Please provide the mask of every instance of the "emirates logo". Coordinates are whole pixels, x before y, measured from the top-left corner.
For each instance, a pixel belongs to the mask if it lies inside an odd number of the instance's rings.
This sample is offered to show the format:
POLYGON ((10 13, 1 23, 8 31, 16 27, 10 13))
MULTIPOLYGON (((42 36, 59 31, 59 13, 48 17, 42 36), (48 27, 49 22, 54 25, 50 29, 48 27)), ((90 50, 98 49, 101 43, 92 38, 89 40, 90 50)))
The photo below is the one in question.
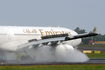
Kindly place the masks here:
POLYGON ((32 33, 36 34, 37 32, 37 30, 35 29, 29 30, 31 29, 23 29, 24 34, 25 33, 29 33, 28 34, 32 33))

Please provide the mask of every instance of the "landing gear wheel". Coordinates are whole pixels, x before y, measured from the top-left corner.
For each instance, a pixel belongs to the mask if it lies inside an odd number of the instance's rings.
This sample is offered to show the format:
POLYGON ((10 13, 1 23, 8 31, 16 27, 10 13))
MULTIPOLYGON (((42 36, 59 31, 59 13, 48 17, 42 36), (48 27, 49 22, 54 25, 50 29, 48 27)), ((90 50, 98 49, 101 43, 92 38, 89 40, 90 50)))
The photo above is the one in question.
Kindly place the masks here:
POLYGON ((21 60, 25 61, 28 60, 28 61, 35 60, 35 57, 32 58, 32 57, 28 55, 24 56, 25 55, 21 56, 21 60))
POLYGON ((27 60, 31 60, 32 59, 28 54, 26 57, 27 60))
POLYGON ((26 57, 25 56, 21 56, 21 60, 26 60, 26 57))

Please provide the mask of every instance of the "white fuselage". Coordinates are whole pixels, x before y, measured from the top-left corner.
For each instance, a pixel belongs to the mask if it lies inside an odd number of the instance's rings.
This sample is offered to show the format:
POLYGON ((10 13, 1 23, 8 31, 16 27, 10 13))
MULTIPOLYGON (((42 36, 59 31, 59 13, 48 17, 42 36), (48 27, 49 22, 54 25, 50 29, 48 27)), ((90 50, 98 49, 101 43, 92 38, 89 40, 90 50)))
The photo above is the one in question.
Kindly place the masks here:
MULTIPOLYGON (((74 31, 66 28, 56 27, 26 27, 20 26, 22 27, 18 26, 0 26, 0 41, 1 39, 0 44, 0 49, 4 50, 15 51, 17 50, 18 45, 20 45, 28 42, 28 40, 35 39, 39 40, 40 38, 41 40, 41 36, 51 35, 62 34, 68 33, 70 35, 76 35, 78 34, 74 31)), ((74 40, 66 41, 66 43, 72 46, 76 46, 80 44, 81 43, 81 39, 76 39, 74 40)))

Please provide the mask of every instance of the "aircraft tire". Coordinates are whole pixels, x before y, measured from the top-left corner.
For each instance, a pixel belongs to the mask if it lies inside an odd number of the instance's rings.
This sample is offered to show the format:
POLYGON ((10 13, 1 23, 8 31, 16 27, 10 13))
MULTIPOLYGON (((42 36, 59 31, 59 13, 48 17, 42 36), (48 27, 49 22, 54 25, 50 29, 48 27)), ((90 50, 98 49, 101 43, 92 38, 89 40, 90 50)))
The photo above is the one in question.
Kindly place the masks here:
POLYGON ((26 60, 30 61, 31 60, 35 60, 35 56, 33 59, 31 56, 28 56, 30 55, 24 56, 25 55, 21 56, 21 60, 26 61, 26 60))
POLYGON ((25 56, 21 56, 21 60, 26 60, 26 57, 25 56))
POLYGON ((31 60, 32 59, 31 56, 27 55, 26 58, 27 60, 31 60))

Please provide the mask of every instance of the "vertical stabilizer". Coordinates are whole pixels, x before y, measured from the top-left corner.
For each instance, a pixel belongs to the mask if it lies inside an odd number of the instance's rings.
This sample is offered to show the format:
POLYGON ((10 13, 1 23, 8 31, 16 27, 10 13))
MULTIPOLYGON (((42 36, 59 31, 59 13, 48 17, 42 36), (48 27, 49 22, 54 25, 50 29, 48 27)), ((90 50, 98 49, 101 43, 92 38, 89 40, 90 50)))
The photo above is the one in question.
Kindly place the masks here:
POLYGON ((91 32, 96 33, 97 33, 97 27, 94 27, 93 31, 91 32))

